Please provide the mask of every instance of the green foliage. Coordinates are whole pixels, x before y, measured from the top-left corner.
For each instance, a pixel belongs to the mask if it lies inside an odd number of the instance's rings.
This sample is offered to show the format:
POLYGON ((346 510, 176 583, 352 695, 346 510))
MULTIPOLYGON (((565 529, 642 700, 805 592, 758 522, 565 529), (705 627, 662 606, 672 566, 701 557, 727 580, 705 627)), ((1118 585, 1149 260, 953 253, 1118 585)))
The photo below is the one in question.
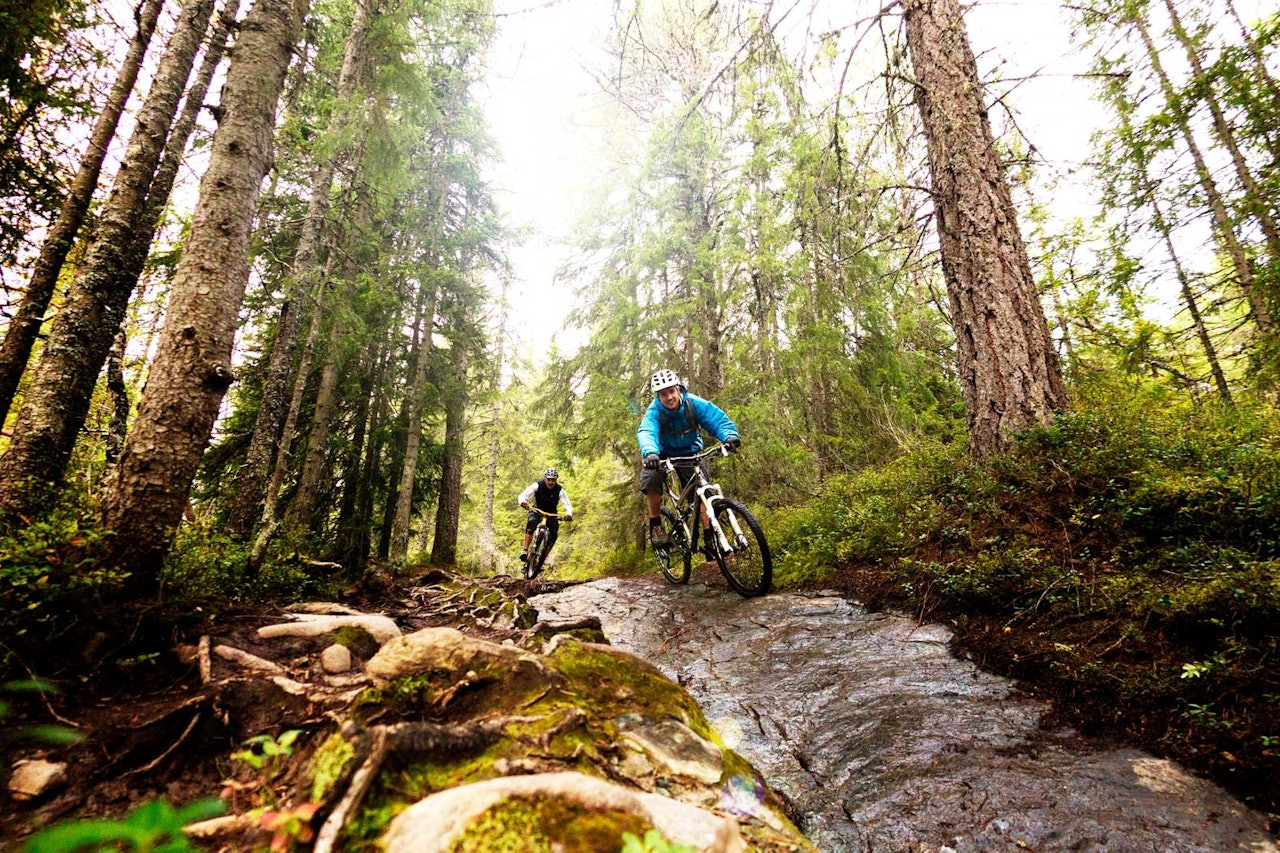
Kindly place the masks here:
POLYGON ((320 802, 325 800, 344 777, 355 757, 355 746, 338 732, 333 732, 317 750, 311 762, 310 769, 311 781, 310 796, 313 801, 320 802))
POLYGON ((270 735, 259 735, 242 742, 246 749, 232 753, 230 758, 245 764, 268 780, 274 776, 282 759, 292 754, 294 741, 302 734, 302 730, 288 730, 280 735, 278 739, 270 735))
POLYGON ((622 837, 623 843, 621 853, 693 853, 697 848, 680 843, 668 841, 657 829, 649 829, 642 839, 631 833, 624 833, 622 837))
POLYGON ((1075 410, 1046 427, 1026 431, 1008 454, 979 466, 948 445, 918 449, 881 468, 830 481, 827 491, 794 512, 775 514, 770 531, 782 583, 826 583, 849 588, 874 607, 891 605, 958 626, 958 643, 979 649, 987 665, 1008 674, 1047 680, 1090 715, 1085 722, 1147 738, 1146 745, 1202 768, 1220 769, 1264 805, 1280 795, 1273 784, 1280 758, 1265 739, 1275 736, 1273 720, 1280 711, 1280 685, 1272 664, 1280 648, 1274 627, 1280 620, 1280 418, 1270 402, 1198 403, 1157 381, 1134 384, 1092 377, 1075 385, 1075 410), (1113 719, 1106 709, 1124 706, 1131 716, 1113 719))
POLYGON ((240 588, 248 561, 249 544, 201 525, 183 525, 177 533, 161 573, 161 584, 171 595, 183 598, 230 597, 240 588))
POLYGON ((39 642, 58 635, 75 622, 81 609, 94 606, 92 602, 111 599, 115 589, 129 576, 125 573, 97 568, 91 554, 101 535, 83 525, 79 518, 60 511, 49 519, 37 521, 0 536, 0 619, 7 625, 10 638, 24 642, 39 642))
POLYGON ((71 853, 88 850, 124 850, 133 853, 196 853, 203 848, 187 840, 181 829, 189 824, 219 816, 225 812, 225 803, 215 798, 208 798, 177 808, 162 800, 150 801, 134 809, 122 819, 91 819, 61 823, 40 832, 28 839, 22 849, 28 853, 71 853))
POLYGON ((835 566, 850 562, 875 562, 911 549, 935 531, 956 535, 943 521, 943 502, 949 490, 964 491, 969 499, 983 505, 987 484, 980 470, 969 467, 960 447, 952 445, 935 445, 918 449, 879 468, 829 480, 820 496, 788 513, 775 513, 769 531, 771 545, 778 553, 776 580, 780 586, 821 581, 835 566))

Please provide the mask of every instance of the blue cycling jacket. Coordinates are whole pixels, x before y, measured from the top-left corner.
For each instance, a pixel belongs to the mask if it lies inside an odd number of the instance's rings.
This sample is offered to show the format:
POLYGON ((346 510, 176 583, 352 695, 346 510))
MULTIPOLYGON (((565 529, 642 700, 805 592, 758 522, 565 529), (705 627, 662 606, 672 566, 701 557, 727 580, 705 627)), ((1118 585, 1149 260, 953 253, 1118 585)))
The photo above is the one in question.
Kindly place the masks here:
POLYGON ((674 411, 668 411, 655 396, 642 418, 636 435, 641 455, 655 454, 664 457, 692 455, 704 447, 699 430, 706 430, 722 442, 739 436, 736 426, 726 413, 713 403, 690 393, 681 386, 684 402, 674 411))

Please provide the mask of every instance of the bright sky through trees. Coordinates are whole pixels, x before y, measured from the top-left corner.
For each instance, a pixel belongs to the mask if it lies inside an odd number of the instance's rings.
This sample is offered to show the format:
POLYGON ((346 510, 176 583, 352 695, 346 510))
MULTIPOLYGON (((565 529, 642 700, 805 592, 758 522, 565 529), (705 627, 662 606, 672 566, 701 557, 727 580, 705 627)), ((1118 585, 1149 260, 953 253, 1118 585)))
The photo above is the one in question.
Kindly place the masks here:
MULTIPOLYGON (((603 43, 613 4, 596 0, 496 0, 500 31, 489 61, 487 116, 505 161, 494 179, 500 202, 515 224, 529 227, 528 236, 513 252, 516 279, 513 292, 515 333, 539 358, 538 342, 561 329, 572 297, 552 284, 553 274, 567 251, 558 243, 571 226, 577 200, 592 175, 592 106, 602 98, 588 70, 604 62, 603 43)), ((967 22, 982 73, 1006 80, 997 90, 1017 112, 1018 123, 1048 163, 1041 177, 1067 173, 1084 155, 1097 113, 1090 107, 1088 83, 1073 76, 1087 70, 1087 60, 1075 54, 1063 12, 1050 0, 990 0, 969 8, 967 22)), ((842 29, 847 43, 883 3, 827 3, 823 0, 794 0, 775 5, 775 20, 784 15, 780 32, 791 44, 799 44, 806 34, 842 29)), ((1084 212, 1088 199, 1083 187, 1068 185, 1055 191, 1055 198, 1072 203, 1075 214, 1084 212)), ((880 62, 876 36, 862 40, 863 62, 868 68, 880 62)))

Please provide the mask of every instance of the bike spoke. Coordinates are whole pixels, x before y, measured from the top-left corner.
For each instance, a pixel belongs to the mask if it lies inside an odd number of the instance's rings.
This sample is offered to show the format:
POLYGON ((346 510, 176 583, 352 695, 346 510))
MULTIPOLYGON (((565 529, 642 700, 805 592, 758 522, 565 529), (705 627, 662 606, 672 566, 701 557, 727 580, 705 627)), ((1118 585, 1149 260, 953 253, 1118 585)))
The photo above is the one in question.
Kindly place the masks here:
POLYGON ((771 557, 763 533, 755 519, 743 505, 730 499, 722 499, 715 502, 715 517, 731 546, 729 553, 721 553, 717 548, 717 562, 723 574, 737 592, 748 597, 764 594, 770 589, 772 580, 772 568, 771 557), (743 532, 740 536, 735 533, 735 527, 743 532))
POLYGON ((672 584, 682 584, 687 582, 690 576, 692 560, 689 547, 684 534, 683 526, 674 512, 664 507, 662 511, 662 525, 668 537, 669 545, 652 548, 655 558, 664 577, 672 584))

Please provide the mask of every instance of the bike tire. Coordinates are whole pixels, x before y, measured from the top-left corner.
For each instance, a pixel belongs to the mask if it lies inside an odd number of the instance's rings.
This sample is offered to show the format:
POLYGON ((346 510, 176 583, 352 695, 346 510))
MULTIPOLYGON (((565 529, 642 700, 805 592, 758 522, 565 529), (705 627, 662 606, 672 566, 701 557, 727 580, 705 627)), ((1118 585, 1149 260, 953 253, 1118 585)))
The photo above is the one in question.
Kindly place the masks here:
POLYGON ((533 580, 540 572, 545 558, 545 549, 547 534, 545 527, 539 526, 534 535, 534 539, 528 554, 528 559, 525 565, 525 579, 533 580))
POLYGON ((714 502, 714 515, 734 550, 726 555, 716 549, 716 561, 722 573, 733 588, 743 597, 757 597, 770 591, 772 580, 772 560, 766 539, 760 525, 748 509, 740 502, 727 498, 722 498, 714 502), (742 534, 736 543, 733 523, 735 516, 742 534))
POLYGON ((687 583, 691 573, 692 556, 690 545, 686 539, 683 526, 675 512, 664 506, 661 510, 663 526, 671 543, 664 549, 654 549, 654 554, 663 575, 671 584, 677 585, 687 583))

